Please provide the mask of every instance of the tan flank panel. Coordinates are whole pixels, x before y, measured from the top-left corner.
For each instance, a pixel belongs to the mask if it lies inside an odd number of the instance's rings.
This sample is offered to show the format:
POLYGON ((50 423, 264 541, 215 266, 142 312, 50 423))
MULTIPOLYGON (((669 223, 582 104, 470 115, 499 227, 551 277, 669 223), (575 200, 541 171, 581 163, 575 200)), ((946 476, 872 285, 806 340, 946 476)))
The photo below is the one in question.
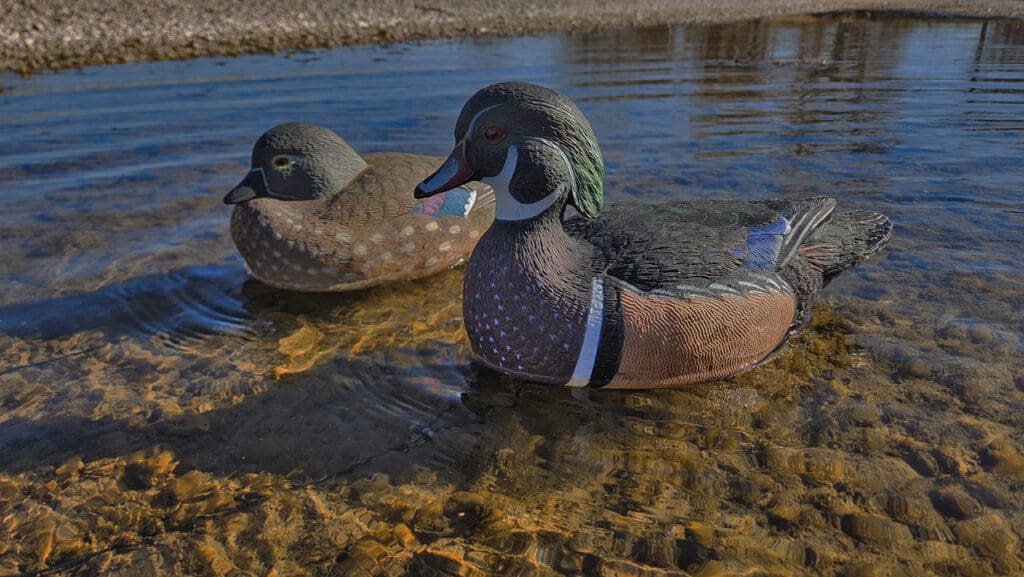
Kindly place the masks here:
POLYGON ((691 298, 685 300, 643 295, 623 291, 621 299, 624 327, 623 348, 619 371, 608 387, 627 388, 646 388, 682 385, 731 376, 762 360, 782 342, 794 318, 795 302, 789 294, 752 292, 742 296, 725 296, 720 299, 691 298))

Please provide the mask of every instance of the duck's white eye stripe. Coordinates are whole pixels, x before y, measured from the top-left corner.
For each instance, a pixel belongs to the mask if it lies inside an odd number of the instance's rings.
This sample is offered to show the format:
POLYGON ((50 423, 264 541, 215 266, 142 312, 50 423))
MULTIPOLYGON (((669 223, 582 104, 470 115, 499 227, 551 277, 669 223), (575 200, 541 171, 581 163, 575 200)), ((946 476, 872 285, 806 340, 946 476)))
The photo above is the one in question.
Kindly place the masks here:
POLYGON ((478 118, 486 112, 493 109, 503 105, 504 104, 496 104, 491 106, 490 106, 483 109, 478 112, 474 116, 467 128, 466 136, 467 138, 472 135, 475 124, 478 118))

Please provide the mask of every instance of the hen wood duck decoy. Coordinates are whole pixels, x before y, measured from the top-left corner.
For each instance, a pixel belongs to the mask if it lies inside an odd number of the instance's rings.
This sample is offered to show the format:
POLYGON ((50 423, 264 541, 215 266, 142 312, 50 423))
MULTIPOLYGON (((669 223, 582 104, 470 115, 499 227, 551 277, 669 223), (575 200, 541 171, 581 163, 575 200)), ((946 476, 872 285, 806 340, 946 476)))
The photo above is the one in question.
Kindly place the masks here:
POLYGON ((231 235, 252 276, 269 285, 297 291, 336 291, 355 290, 390 281, 423 277, 462 263, 494 216, 494 196, 490 187, 478 182, 464 182, 449 189, 444 195, 418 202, 409 192, 436 167, 442 158, 399 153, 370 154, 362 158, 334 132, 322 126, 304 123, 290 123, 277 126, 263 134, 254 145, 251 169, 242 182, 225 196, 224 203, 235 205, 231 219, 231 235))
POLYGON ((603 209, 603 166, 599 148, 589 123, 571 100, 543 87, 522 83, 501 83, 479 90, 463 107, 455 128, 456 147, 442 167, 418 186, 414 195, 424 199, 477 178, 493 186, 496 197, 496 219, 475 247, 465 270, 463 316, 474 356, 485 367, 533 381, 582 387, 655 388, 726 378, 758 365, 809 320, 813 303, 829 280, 884 247, 893 227, 884 215, 862 211, 834 212, 835 199, 822 197, 803 200, 626 202, 603 209), (573 206, 581 216, 564 219, 567 205, 573 206))

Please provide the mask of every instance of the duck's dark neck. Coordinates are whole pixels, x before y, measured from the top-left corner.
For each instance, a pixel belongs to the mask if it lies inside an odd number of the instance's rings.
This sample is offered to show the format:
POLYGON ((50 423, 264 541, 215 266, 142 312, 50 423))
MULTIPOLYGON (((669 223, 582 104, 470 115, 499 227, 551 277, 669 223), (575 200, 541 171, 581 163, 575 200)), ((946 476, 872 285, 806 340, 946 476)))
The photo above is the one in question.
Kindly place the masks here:
POLYGON ((492 367, 533 379, 561 383, 567 381, 572 374, 581 347, 591 296, 593 247, 569 237, 563 228, 558 207, 554 207, 535 218, 522 221, 496 220, 480 240, 470 260, 465 274, 463 306, 467 332, 478 358, 492 367), (532 368, 540 374, 532 374, 522 367, 532 368))
POLYGON ((477 251, 488 251, 486 260, 492 263, 502 262, 516 270, 516 274, 521 274, 534 279, 548 289, 559 292, 562 299, 581 285, 589 285, 594 258, 592 254, 594 247, 571 237, 566 233, 561 220, 560 212, 555 206, 537 217, 529 220, 513 221, 496 220, 480 240, 477 251))

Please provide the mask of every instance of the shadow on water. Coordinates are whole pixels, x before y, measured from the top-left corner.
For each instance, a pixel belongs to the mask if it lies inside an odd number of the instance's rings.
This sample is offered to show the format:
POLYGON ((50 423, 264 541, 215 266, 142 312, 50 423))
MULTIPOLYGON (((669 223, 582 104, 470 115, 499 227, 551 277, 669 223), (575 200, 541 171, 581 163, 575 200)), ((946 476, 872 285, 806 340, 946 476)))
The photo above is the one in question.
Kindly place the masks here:
POLYGON ((32 337, 47 340, 65 337, 91 329, 100 331, 109 337, 167 335, 169 340, 188 339, 190 334, 197 336, 222 332, 230 332, 252 318, 241 306, 239 291, 245 278, 244 271, 222 267, 204 266, 150 275, 104 286, 94 292, 0 307, 0 330, 10 336, 23 338, 32 337))
POLYGON ((349 294, 290 293, 249 281, 238 268, 205 266, 136 278, 88 293, 0 308, 0 333, 40 348, 41 359, 8 366, 0 376, 38 386, 37 374, 57 379, 33 400, 12 397, 7 400, 20 411, 56 402, 78 386, 93 407, 103 406, 105 396, 117 396, 121 406, 133 405, 128 414, 100 409, 88 416, 52 415, 44 419, 13 417, 0 424, 0 461, 10 473, 46 464, 54 465, 76 454, 88 459, 122 455, 156 443, 196 458, 192 466, 210 467, 224 474, 258 469, 284 474, 297 469, 314 476, 337 475, 392 449, 457 406, 462 370, 453 366, 454 345, 415 338, 421 331, 434 338, 456 335, 460 278, 456 270, 416 284, 406 283, 349 294), (69 352, 48 350, 47 342, 73 343, 79 350, 69 352), (182 370, 193 372, 193 378, 182 379, 182 370), (125 390, 107 390, 119 383, 125 390))
POLYGON ((126 65, 0 80, 0 188, 0 459, 0 568, 3 573, 413 575, 1017 575, 1024 569, 1024 435, 1024 295, 1020 290, 1024 220, 1018 197, 1024 142, 1024 24, 843 14, 718 25, 619 30, 596 34, 434 42, 416 46, 348 48, 291 58, 269 56, 126 65), (574 98, 591 121, 604 149, 608 199, 838 195, 842 208, 883 210, 897 225, 887 252, 835 281, 813 324, 770 365, 732 380, 673 391, 572 391, 519 382, 473 367, 461 323, 461 272, 349 294, 289 294, 245 279, 219 198, 247 170, 251 141, 272 124, 299 119, 329 124, 363 153, 388 149, 439 155, 449 148, 453 120, 465 98, 482 85, 512 78, 548 84, 574 98))
MULTIPOLYGON (((642 420, 675 410, 669 402, 659 410, 651 410, 672 395, 684 394, 689 399, 683 406, 699 405, 709 426, 750 421, 745 406, 718 405, 720 383, 679 393, 632 394, 615 391, 589 393, 523 383, 465 363, 462 353, 435 365, 424 364, 416 351, 397 351, 381 359, 333 358, 299 374, 282 377, 273 387, 254 391, 231 406, 199 414, 165 415, 156 410, 142 420, 109 415, 97 420, 63 416, 45 420, 11 418, 0 427, 2 469, 11 474, 59 464, 76 455, 88 461, 130 453, 154 445, 172 450, 191 467, 223 474, 265 471, 314 478, 385 472, 395 474, 421 463, 473 478, 479 472, 468 466, 481 430, 511 419, 539 437, 584 430, 608 417, 633 417, 642 420), (382 466, 388 453, 405 453, 393 467, 382 466), (461 388, 446 385, 455 375, 466 382, 461 388), (640 406, 628 404, 642 398, 640 406)), ((744 393, 752 403, 758 394, 748 387, 744 393)), ((748 380, 726 388, 742 389, 753 384, 748 380)), ((601 427, 612 431, 620 425, 612 420, 601 427)))
POLYGON ((109 415, 97 420, 65 415, 44 421, 14 418, 6 421, 1 428, 3 469, 8 475, 44 466, 56 466, 75 456, 90 461, 127 454, 157 445, 182 457, 186 466, 225 475, 258 472, 298 475, 300 479, 340 476, 385 470, 380 464, 393 452, 403 462, 389 469, 394 472, 418 463, 435 467, 451 466, 456 456, 412 449, 430 441, 449 428, 468 435, 475 420, 462 409, 457 396, 438 396, 409 385, 408 380, 448 377, 448 368, 439 368, 433 376, 428 368, 406 373, 395 367, 384 367, 357 359, 329 364, 303 375, 303 379, 283 378, 271 389, 253 394, 230 407, 197 414, 169 416, 156 412, 141 422, 109 415))

